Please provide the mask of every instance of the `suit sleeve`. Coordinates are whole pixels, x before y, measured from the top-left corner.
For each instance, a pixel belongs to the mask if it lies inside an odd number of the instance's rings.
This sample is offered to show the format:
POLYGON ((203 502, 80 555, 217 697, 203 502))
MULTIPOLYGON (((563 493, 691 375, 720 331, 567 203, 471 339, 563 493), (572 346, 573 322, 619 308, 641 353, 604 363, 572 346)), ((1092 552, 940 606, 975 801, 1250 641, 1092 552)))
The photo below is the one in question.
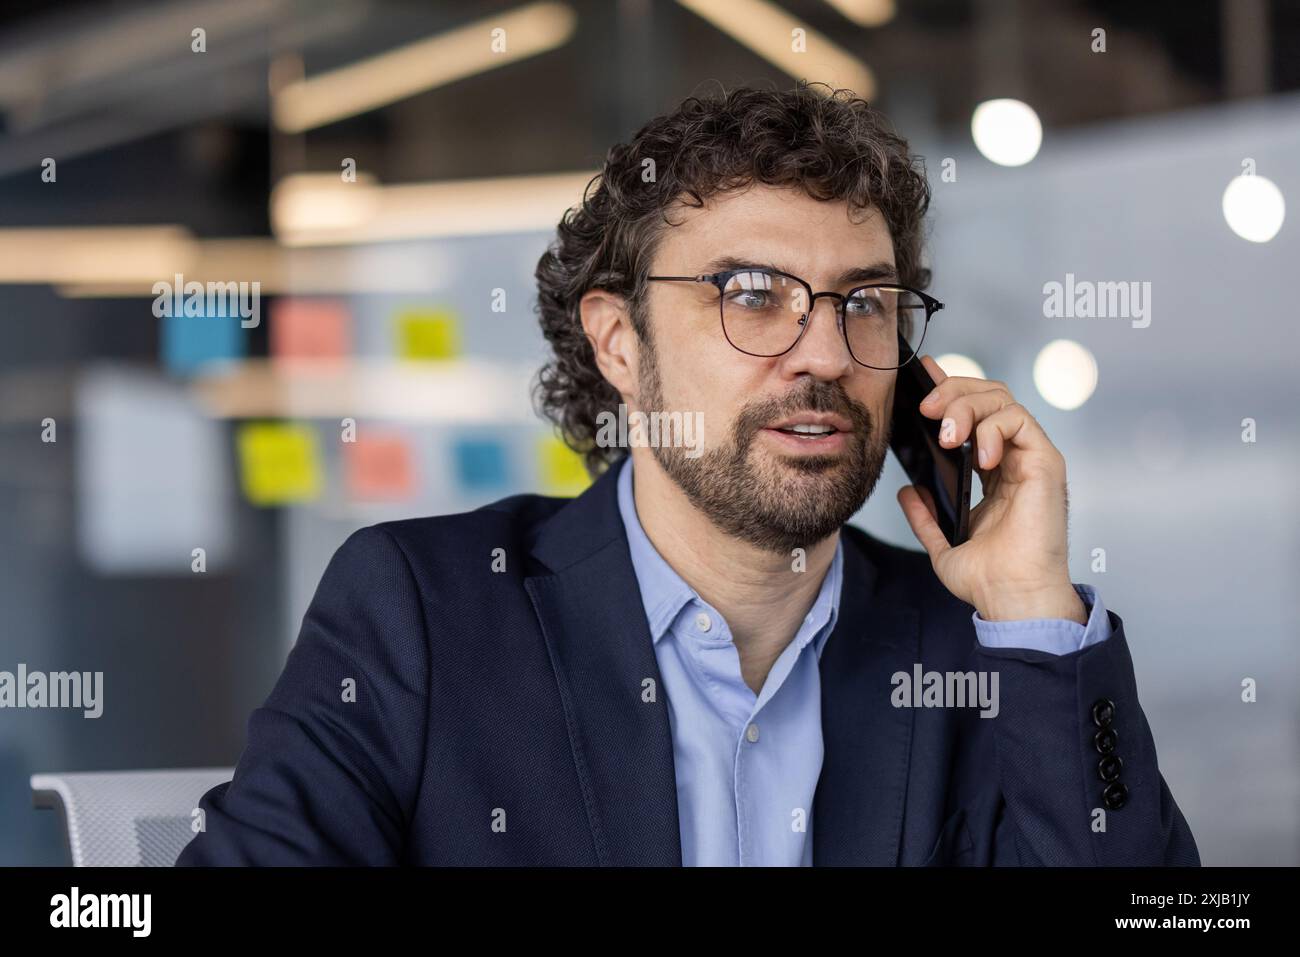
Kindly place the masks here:
POLYGON ((230 782, 211 789, 200 801, 205 827, 180 854, 177 865, 383 865, 400 863, 422 773, 427 724, 428 653, 422 607, 409 564, 395 538, 376 525, 353 533, 332 557, 303 620, 300 634, 268 699, 249 719, 247 743, 230 782))
POLYGON ((993 719, 995 760, 1001 799, 983 837, 994 865, 1200 866, 1199 856, 1191 831, 1159 771, 1152 733, 1138 701, 1135 677, 1120 617, 1109 611, 1110 638, 1073 653, 1061 656, 1030 649, 977 647, 980 667, 999 673, 999 714, 993 719))

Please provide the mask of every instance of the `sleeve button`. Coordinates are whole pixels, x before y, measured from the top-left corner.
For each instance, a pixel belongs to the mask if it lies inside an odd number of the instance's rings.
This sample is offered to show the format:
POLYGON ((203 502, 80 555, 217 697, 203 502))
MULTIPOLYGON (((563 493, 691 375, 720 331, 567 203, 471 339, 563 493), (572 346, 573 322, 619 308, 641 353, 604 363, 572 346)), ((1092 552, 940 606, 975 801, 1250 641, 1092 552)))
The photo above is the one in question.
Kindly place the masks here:
POLYGON ((1099 728, 1105 728, 1111 724, 1116 710, 1114 702, 1107 698, 1102 698, 1095 702, 1092 708, 1092 718, 1095 725, 1099 728))
POLYGON ((1094 739, 1094 745, 1097 752, 1103 755, 1108 755, 1114 752, 1117 746, 1117 735, 1113 728, 1104 728, 1095 733, 1094 739))
POLYGON ((1122 783, 1117 781, 1111 783, 1103 790, 1102 795, 1103 801, 1106 807, 1111 810, 1117 810, 1123 807, 1126 802, 1128 794, 1128 788, 1122 783))
POLYGON ((1123 766, 1123 760, 1117 755, 1111 755, 1102 758, 1098 765, 1098 771, 1100 778, 1103 782, 1109 783, 1115 781, 1119 776, 1123 766))

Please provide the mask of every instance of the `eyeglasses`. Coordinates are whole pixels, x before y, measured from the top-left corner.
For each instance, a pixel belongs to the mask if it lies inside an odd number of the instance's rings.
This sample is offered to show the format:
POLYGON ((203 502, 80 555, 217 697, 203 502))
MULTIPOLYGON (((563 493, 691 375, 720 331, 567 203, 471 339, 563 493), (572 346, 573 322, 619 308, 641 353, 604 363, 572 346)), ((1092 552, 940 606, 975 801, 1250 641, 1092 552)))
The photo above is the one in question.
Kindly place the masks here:
POLYGON ((835 302, 838 325, 854 361, 870 369, 891 370, 904 366, 918 354, 931 318, 945 304, 922 292, 896 283, 869 283, 854 288, 845 294, 828 291, 814 293, 808 283, 798 277, 763 267, 745 267, 696 276, 647 276, 652 281, 710 283, 719 290, 719 312, 725 339, 740 352, 757 357, 776 357, 792 350, 808 327, 817 298, 826 296, 835 302))

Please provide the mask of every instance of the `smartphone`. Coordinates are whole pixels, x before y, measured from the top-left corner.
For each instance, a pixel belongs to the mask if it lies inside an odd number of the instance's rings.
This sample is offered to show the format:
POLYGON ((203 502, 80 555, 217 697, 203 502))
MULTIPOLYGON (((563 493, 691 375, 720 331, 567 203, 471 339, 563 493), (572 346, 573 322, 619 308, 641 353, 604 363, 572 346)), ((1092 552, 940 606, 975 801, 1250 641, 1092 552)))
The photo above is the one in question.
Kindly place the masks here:
MULTIPOLYGON (((936 505, 937 522, 951 545, 957 546, 968 538, 974 450, 971 438, 954 448, 945 448, 939 444, 940 421, 925 417, 919 410, 920 403, 936 386, 917 357, 898 370, 893 406, 890 446, 914 486, 928 490, 936 505)), ((911 349, 903 342, 899 348, 911 349)))

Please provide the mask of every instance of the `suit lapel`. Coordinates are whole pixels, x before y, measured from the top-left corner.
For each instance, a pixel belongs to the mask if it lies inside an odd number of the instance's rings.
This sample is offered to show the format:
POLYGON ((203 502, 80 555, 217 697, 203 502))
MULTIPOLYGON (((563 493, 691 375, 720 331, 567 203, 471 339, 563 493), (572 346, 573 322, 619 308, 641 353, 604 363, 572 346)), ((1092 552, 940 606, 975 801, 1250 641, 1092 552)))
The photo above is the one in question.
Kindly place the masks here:
POLYGON ((680 865, 682 861, 668 705, 617 505, 617 467, 609 469, 590 489, 556 513, 541 529, 533 553, 552 573, 528 577, 524 583, 540 621, 559 688, 575 763, 582 787, 598 862, 603 865, 680 865), (649 681, 655 701, 645 701, 649 681))
POLYGON ((891 676, 899 670, 910 674, 919 654, 919 612, 898 590, 883 583, 881 572, 869 558, 855 530, 846 528, 844 580, 836 628, 828 639, 820 661, 824 761, 815 796, 812 822, 814 866, 843 865, 895 866, 898 862, 912 733, 912 709, 891 706, 891 676))

